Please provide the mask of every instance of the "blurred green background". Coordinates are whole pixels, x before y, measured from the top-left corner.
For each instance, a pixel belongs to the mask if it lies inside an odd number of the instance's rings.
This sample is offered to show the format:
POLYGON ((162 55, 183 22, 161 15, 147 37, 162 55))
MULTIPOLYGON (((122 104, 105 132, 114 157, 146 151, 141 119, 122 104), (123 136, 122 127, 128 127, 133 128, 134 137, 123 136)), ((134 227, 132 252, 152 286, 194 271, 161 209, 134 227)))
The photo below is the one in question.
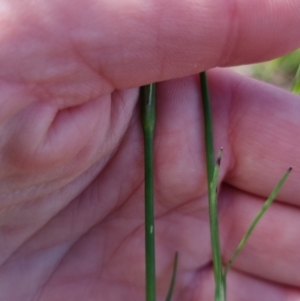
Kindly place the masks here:
MULTIPOLYGON (((297 73, 298 82, 300 79, 300 69, 298 73, 297 72, 300 62, 300 48, 298 50, 279 58, 266 62, 252 65, 237 67, 237 71, 248 75, 258 79, 281 87, 286 89, 291 90, 294 85, 294 80, 297 73)), ((300 91, 300 87, 297 88, 299 89, 298 94, 300 91)))

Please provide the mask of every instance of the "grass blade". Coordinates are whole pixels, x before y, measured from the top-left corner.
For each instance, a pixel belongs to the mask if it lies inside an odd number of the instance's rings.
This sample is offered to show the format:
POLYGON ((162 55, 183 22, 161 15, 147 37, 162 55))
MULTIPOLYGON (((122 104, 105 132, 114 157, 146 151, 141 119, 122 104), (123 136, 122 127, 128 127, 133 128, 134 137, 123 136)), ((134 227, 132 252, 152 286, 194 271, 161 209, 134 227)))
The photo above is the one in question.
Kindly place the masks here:
POLYGON ((293 168, 289 168, 282 178, 280 180, 272 192, 251 224, 246 233, 240 242, 237 248, 229 261, 225 267, 224 276, 226 278, 227 273, 238 255, 247 242, 252 232, 259 221, 263 215, 270 206, 275 199, 286 180, 290 173, 292 169, 293 168))
POLYGON ((144 149, 145 171, 145 235, 146 279, 146 301, 156 301, 156 289, 155 266, 155 239, 154 216, 154 163, 153 165, 154 157, 153 152, 154 140, 155 118, 155 84, 142 86, 141 91, 142 123, 144 138, 144 149))
POLYGON ((170 284, 167 296, 165 300, 166 301, 171 301, 171 299, 173 294, 176 278, 178 262, 178 252, 176 252, 175 255, 173 266, 173 270, 170 284))
POLYGON ((215 301, 221 301, 225 300, 225 293, 224 280, 222 272, 222 266, 220 246, 219 237, 218 214, 217 202, 216 197, 215 191, 212 191, 212 185, 214 177, 215 170, 215 166, 213 136, 212 114, 211 112, 209 92, 207 80, 205 71, 200 74, 200 80, 202 96, 202 100, 204 119, 204 128, 205 142, 206 158, 207 176, 208 188, 209 206, 210 228, 211 238, 212 252, 214 272, 215 284, 215 301))

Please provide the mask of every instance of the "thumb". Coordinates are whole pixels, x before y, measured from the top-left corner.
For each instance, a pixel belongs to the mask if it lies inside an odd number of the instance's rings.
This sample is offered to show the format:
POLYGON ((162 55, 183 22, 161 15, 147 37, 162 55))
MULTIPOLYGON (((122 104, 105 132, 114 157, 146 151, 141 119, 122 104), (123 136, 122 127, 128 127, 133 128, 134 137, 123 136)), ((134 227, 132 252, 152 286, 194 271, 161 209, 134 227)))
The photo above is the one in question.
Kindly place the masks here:
POLYGON ((295 0, 275 1, 262 0, 240 1, 204 0, 136 1, 132 0, 122 1, 89 1, 88 6, 84 0, 75 2, 79 10, 74 11, 71 36, 76 45, 82 45, 82 50, 88 61, 100 71, 114 87, 125 88, 192 74, 213 67, 251 63, 274 58, 294 49, 300 45, 300 17, 300 1, 295 0))
MULTIPOLYGON (((72 58, 75 58, 102 78, 102 93, 106 93, 115 88, 122 89, 141 85, 146 83, 174 78, 197 73, 208 68, 249 63, 271 59, 294 49, 300 45, 300 1, 296 0, 275 1, 263 0, 232 0, 228 1, 218 0, 171 0, 165 1, 155 0, 149 1, 127 0, 57 0, 49 1, 43 0, 28 4, 29 1, 4 0, 2 14, 6 14, 5 22, 13 25, 11 30, 2 35, 2 42, 10 42, 11 47, 2 47, 0 54, 0 61, 3 71, 14 66, 21 74, 20 66, 24 66, 24 60, 35 64, 35 66, 28 63, 23 71, 28 77, 37 65, 43 66, 43 70, 53 71, 53 65, 63 63, 58 59, 53 60, 54 52, 50 51, 54 48, 56 57, 68 52, 68 66, 72 71, 72 58), (45 69, 45 57, 50 57, 48 69, 45 69), (14 55, 11 61, 7 59, 13 50, 14 55)), ((33 72, 31 76, 38 76, 41 72, 33 72)))

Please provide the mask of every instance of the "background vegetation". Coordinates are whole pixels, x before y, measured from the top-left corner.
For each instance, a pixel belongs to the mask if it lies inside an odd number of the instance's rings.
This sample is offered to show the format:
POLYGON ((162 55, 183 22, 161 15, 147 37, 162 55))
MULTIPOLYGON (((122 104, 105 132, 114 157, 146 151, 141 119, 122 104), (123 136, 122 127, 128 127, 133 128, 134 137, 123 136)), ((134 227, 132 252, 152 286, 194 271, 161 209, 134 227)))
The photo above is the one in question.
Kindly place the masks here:
POLYGON ((300 48, 298 50, 279 58, 266 62, 252 65, 242 66, 234 68, 238 72, 245 74, 263 81, 279 86, 290 91, 300 62, 300 48))

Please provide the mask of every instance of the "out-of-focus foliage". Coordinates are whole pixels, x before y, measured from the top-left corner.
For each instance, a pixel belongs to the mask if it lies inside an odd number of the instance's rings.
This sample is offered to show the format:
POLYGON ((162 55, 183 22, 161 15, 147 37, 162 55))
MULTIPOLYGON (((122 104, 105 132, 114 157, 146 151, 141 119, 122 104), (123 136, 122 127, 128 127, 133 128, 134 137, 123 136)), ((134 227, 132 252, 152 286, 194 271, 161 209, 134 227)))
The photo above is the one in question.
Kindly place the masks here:
POLYGON ((299 66, 293 82, 292 87, 292 92, 296 94, 300 94, 300 64, 299 66))
POLYGON ((268 62, 252 65, 252 76, 258 79, 286 88, 290 90, 293 86, 294 91, 296 94, 296 89, 300 94, 300 70, 297 72, 300 62, 300 49, 284 56, 268 62), (294 82, 297 73, 298 81, 294 82))

